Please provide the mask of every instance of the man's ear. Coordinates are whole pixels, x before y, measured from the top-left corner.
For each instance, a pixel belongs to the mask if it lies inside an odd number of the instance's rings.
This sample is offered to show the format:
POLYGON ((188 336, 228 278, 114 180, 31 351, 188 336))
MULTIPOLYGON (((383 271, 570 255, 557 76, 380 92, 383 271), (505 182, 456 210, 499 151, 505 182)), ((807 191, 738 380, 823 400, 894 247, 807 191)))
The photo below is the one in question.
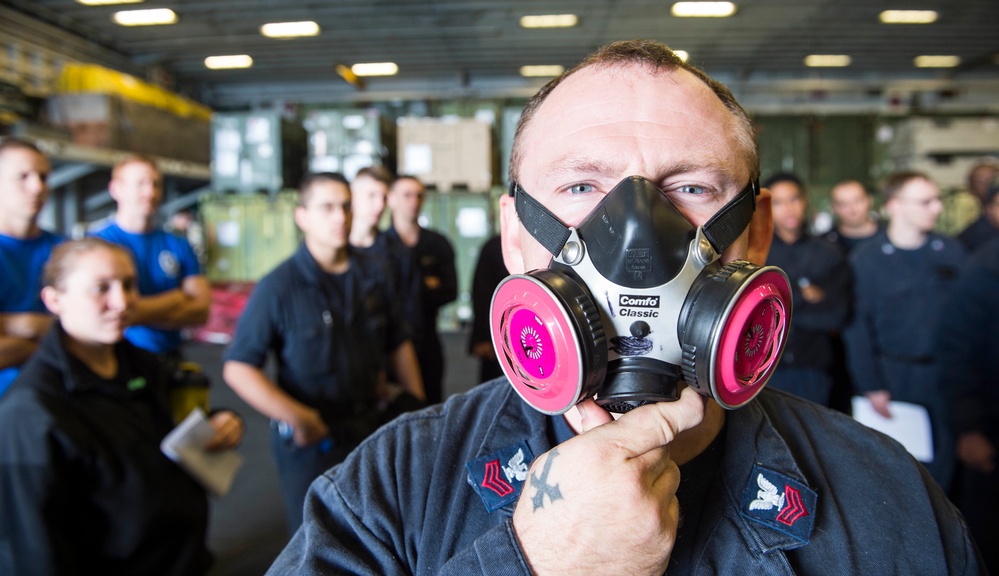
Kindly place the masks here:
POLYGON ((118 181, 112 178, 108 184, 108 190, 109 194, 116 203, 120 202, 119 201, 119 196, 118 192, 119 190, 119 186, 118 181))
POLYGON ((521 224, 515 208, 515 198, 509 195, 504 195, 499 199, 500 215, 500 225, 502 252, 506 268, 512 274, 520 274, 525 272, 523 257, 521 249, 521 224))
POLYGON ((301 223, 306 216, 305 207, 298 205, 294 209, 293 218, 299 229, 304 232, 305 229, 301 223))
POLYGON ((770 190, 762 188, 756 200, 756 208, 749 226, 749 234, 747 254, 747 260, 758 265, 765 265, 773 237, 773 221, 770 190))
POLYGON ((42 288, 40 295, 42 300, 46 307, 52 314, 57 315, 60 313, 61 309, 59 303, 59 293, 53 286, 46 286, 42 288))

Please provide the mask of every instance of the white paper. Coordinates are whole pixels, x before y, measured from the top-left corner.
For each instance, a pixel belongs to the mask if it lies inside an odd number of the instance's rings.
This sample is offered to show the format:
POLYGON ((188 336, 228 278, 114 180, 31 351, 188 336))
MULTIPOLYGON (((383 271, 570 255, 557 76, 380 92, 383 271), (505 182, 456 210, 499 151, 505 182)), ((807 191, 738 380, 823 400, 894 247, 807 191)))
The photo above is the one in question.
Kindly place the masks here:
POLYGON ((215 431, 200 408, 195 408, 182 422, 163 439, 160 446, 163 453, 177 463, 216 496, 224 496, 230 489, 236 473, 242 463, 242 458, 233 450, 214 452, 205 451, 204 447, 214 435, 215 431))
POLYGON ((921 462, 927 463, 933 461, 934 457, 931 425, 928 413, 925 407, 911 403, 895 401, 889 402, 889 408, 892 418, 888 419, 875 412, 869 400, 864 396, 855 396, 852 400, 852 410, 854 419, 867 426, 893 438, 903 445, 912 456, 921 462))

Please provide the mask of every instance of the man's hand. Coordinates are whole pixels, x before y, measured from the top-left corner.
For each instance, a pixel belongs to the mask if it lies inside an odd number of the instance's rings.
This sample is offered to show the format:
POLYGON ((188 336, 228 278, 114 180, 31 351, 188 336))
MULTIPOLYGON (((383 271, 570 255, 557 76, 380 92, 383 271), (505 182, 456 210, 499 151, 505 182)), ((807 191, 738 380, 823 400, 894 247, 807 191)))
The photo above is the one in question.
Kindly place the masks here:
POLYGON ((233 412, 228 410, 222 410, 212 415, 209 421, 210 425, 214 428, 215 434, 211 440, 204 446, 207 451, 221 451, 235 448, 241 441, 243 434, 243 422, 241 418, 233 412))
POLYGON ((814 304, 823 301, 825 298, 825 292, 818 286, 812 283, 808 283, 800 287, 803 298, 806 302, 814 304))
POLYGON ((669 444, 679 432, 697 426, 704 418, 704 398, 686 387, 678 401, 644 406, 626 414, 616 421, 590 400, 581 405, 583 433, 549 451, 534 462, 513 517, 514 527, 534 574, 598 574, 661 575, 665 570, 675 542, 679 513, 676 491, 679 484, 679 468, 670 458, 669 444))
POLYGON ((0 313, 0 334, 27 340, 39 341, 49 329, 54 318, 51 314, 31 312, 0 313))
POLYGON ((879 414, 886 418, 891 419, 892 415, 889 409, 889 404, 891 400, 891 395, 889 391, 885 390, 879 390, 866 393, 866 396, 870 402, 874 410, 879 414))
POLYGON ((297 446, 304 447, 317 443, 330 436, 330 431, 320 416, 318 411, 310 408, 303 409, 292 423, 294 441, 297 446))
POLYGON ((984 474, 989 474, 995 469, 995 462, 996 450, 988 438, 979 432, 970 432, 960 436, 957 443, 957 455, 960 461, 968 467, 984 474))

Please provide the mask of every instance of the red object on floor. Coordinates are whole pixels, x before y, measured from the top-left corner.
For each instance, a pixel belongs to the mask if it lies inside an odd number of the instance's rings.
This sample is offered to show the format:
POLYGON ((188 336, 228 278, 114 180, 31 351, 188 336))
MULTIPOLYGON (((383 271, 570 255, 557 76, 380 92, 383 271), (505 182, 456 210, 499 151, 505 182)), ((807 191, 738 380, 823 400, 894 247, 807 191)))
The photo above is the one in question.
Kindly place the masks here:
POLYGON ((207 322, 202 326, 193 331, 192 338, 197 341, 206 343, 225 344, 231 342, 239 317, 243 310, 255 285, 255 282, 226 282, 213 284, 211 289, 212 295, 212 301, 207 322))

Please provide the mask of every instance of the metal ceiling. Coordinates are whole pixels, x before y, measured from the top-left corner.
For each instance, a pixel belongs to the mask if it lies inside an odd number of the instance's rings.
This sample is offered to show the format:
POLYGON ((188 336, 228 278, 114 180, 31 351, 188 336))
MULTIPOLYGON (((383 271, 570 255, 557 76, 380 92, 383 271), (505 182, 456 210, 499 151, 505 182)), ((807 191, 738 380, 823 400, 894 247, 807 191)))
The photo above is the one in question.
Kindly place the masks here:
POLYGON ((630 38, 654 38, 690 53, 690 61, 729 84, 741 98, 779 93, 813 94, 817 91, 852 91, 863 96, 880 95, 884 89, 926 89, 945 94, 955 91, 976 92, 980 99, 999 101, 999 0, 737 0, 738 14, 728 19, 683 19, 671 17, 669 0, 578 0, 574 1, 464 0, 413 1, 409 0, 161 0, 123 6, 84 6, 72 0, 5 0, 15 11, 79 36, 90 45, 123 58, 140 68, 156 66, 171 75, 181 90, 218 109, 278 102, 327 102, 410 98, 513 97, 531 94, 544 80, 520 78, 519 67, 529 64, 571 65, 605 42, 630 38), (385 61, 398 63, 398 76, 368 79, 363 91, 335 76, 334 65, 385 61), (173 8, 180 20, 174 25, 126 28, 111 22, 113 11, 136 8, 173 8), (313 20, 322 28, 318 37, 287 40, 269 39, 258 33, 262 23, 313 20), (877 15, 888 8, 935 9, 940 19, 932 25, 883 25, 877 15), (577 13, 580 22, 575 28, 551 30, 522 29, 517 22, 524 14, 577 13), (203 65, 206 56, 244 53, 253 56, 254 66, 245 70, 211 71, 203 65), (804 56, 815 53, 851 55, 853 64, 843 69, 806 69, 804 56), (916 69, 912 63, 916 55, 959 55, 962 65, 952 69, 916 69))

